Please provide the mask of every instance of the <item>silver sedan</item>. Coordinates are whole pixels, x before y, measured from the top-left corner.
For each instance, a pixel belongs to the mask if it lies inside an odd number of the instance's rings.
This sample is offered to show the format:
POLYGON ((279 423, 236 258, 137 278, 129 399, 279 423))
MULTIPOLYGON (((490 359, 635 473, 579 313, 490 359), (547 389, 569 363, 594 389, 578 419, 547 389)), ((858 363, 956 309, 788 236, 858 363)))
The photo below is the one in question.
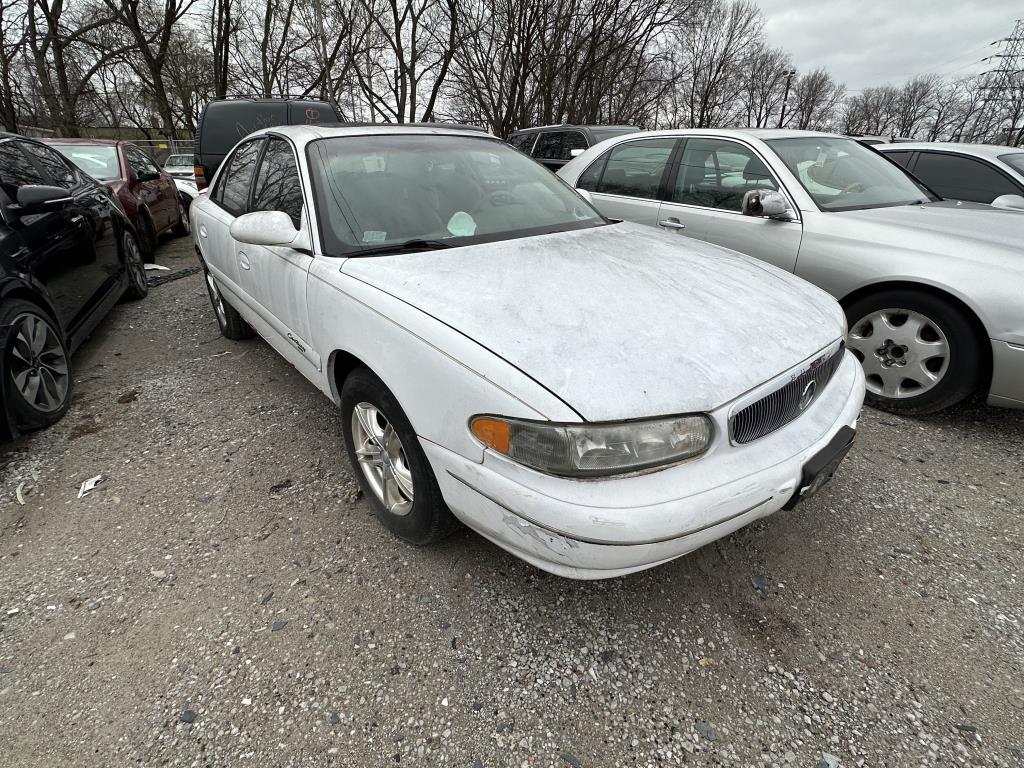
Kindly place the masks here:
POLYGON ((607 217, 634 221, 743 252, 792 272, 829 291, 845 307, 849 325, 849 346, 864 366, 870 403, 896 412, 918 414, 940 411, 978 390, 986 390, 989 404, 1024 409, 1024 220, 1018 212, 977 204, 942 201, 895 163, 850 138, 821 133, 786 130, 722 130, 694 129, 631 134, 600 143, 567 164, 558 175, 589 195, 607 217))

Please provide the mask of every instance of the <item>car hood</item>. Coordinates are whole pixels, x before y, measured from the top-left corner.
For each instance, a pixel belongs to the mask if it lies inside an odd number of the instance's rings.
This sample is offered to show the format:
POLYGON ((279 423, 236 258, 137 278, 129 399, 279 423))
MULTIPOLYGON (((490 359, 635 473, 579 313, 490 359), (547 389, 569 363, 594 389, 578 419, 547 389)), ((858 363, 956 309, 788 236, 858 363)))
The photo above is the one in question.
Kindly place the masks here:
POLYGON ((587 229, 420 253, 347 259, 342 271, 416 307, 486 347, 547 388, 588 421, 613 420, 711 410, 805 360, 841 336, 841 310, 831 297, 805 281, 731 251, 628 222, 587 229))
POLYGON ((941 201, 941 202, 840 212, 827 215, 841 217, 855 228, 858 239, 872 238, 900 245, 928 248, 929 252, 963 256, 964 241, 994 246, 996 250, 1018 252, 1024 233, 1024 218, 1019 211, 993 208, 989 205, 965 202, 941 201))

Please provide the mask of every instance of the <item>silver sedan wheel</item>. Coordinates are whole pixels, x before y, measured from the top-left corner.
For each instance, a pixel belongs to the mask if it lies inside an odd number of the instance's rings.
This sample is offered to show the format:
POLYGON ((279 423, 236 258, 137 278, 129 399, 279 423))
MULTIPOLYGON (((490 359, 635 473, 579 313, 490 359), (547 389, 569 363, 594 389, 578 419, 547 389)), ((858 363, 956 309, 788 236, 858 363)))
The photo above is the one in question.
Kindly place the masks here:
POLYGON ((26 402, 36 410, 43 413, 49 413, 58 410, 63 404, 68 394, 69 376, 68 361, 63 347, 56 333, 47 321, 38 315, 27 313, 16 317, 13 323, 14 339, 11 351, 10 374, 14 385, 26 402))
POLYGON ((862 362, 868 390, 877 396, 895 399, 903 399, 923 394, 938 385, 948 371, 950 351, 948 340, 939 326, 922 313, 896 308, 876 311, 862 318, 851 326, 847 345, 862 362))
POLYGON ((212 304, 219 322, 222 328, 226 328, 228 323, 224 301, 216 284, 214 277, 208 272, 206 272, 206 280, 212 304))
POLYGON ((128 265, 129 277, 133 284, 136 290, 144 294, 147 288, 147 280, 144 261, 136 239, 132 234, 126 232, 123 239, 123 245, 128 265))
POLYGON ((190 233, 190 223, 189 216, 184 203, 184 202, 179 195, 178 204, 178 209, 180 222, 183 233, 186 235, 190 233))
POLYGON ((352 439, 358 463, 377 499, 390 513, 404 517, 411 511, 414 499, 412 474, 404 447, 396 431, 381 411, 375 406, 366 402, 360 402, 353 409, 351 419, 352 439))

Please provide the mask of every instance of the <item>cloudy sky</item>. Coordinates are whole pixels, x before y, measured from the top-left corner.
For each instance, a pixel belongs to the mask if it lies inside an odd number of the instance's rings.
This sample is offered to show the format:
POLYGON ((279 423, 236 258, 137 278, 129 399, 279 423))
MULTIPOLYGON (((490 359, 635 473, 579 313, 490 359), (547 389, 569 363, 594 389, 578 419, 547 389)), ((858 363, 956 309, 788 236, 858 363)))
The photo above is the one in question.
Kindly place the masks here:
POLYGON ((1024 17, 1024 2, 1016 0, 890 0, 884 3, 873 0, 757 0, 766 18, 766 35, 770 44, 783 47, 792 53, 796 68, 802 72, 823 65, 851 91, 891 82, 896 84, 917 74, 965 75, 990 69, 996 62, 977 63, 998 49, 989 43, 1010 35, 1016 18, 1024 17))

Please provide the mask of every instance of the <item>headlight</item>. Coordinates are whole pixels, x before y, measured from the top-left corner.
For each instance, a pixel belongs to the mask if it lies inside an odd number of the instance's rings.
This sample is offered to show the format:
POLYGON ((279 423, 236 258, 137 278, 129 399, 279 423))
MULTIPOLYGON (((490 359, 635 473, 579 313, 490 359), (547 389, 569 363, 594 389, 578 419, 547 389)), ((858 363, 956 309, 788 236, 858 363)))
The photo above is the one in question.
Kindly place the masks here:
POLYGON ((616 423, 562 423, 529 421, 493 416, 481 415, 470 419, 471 432, 485 445, 519 463, 548 474, 575 477, 588 477, 621 474, 674 463, 703 454, 709 446, 713 430, 710 419, 702 415, 690 415, 616 423))

